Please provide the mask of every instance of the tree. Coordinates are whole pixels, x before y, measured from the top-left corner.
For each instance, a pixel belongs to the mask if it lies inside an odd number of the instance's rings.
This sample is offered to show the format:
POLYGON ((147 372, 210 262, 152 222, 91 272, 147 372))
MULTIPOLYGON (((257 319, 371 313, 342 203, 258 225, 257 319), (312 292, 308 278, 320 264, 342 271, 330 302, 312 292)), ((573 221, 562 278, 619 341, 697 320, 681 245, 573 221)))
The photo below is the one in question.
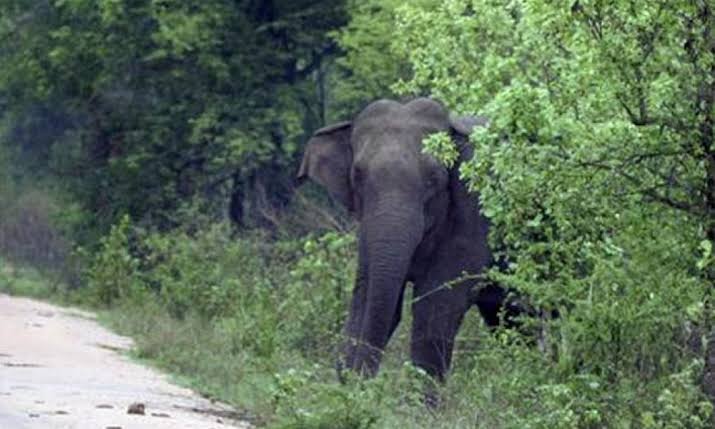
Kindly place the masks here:
MULTIPOLYGON (((538 306, 558 309, 562 319, 544 323, 552 330, 550 346, 558 364, 574 373, 594 374, 607 382, 615 377, 633 377, 648 383, 682 369, 689 361, 689 351, 682 347, 690 323, 712 331, 715 270, 712 250, 715 243, 715 147, 713 143, 713 95, 715 91, 715 26, 712 5, 709 1, 646 2, 642 1, 540 1, 448 0, 440 10, 407 5, 398 10, 397 36, 392 47, 408 58, 414 75, 394 88, 402 92, 433 94, 461 113, 484 113, 492 119, 489 127, 473 135, 474 159, 462 166, 461 174, 478 194, 485 213, 492 221, 494 243, 503 246, 510 269, 492 276, 531 297, 538 306)), ((704 388, 715 400, 715 338, 712 334, 704 374, 704 388)))
POLYGON ((67 0, 48 2, 13 0, 6 7, 0 30, 1 46, 0 95, 7 126, 3 144, 33 148, 26 153, 40 154, 35 167, 63 179, 81 201, 95 230, 104 231, 126 211, 145 224, 167 229, 196 218, 196 213, 214 220, 229 216, 237 223, 262 219, 258 205, 285 205, 292 190, 292 171, 299 141, 324 121, 324 109, 316 83, 326 59, 336 55, 336 47, 328 33, 345 22, 343 1, 240 1, 213 0, 194 5, 176 1, 120 0, 67 0))
MULTIPOLYGON (((389 98, 399 95, 392 87, 394 83, 402 79, 408 79, 411 74, 411 64, 409 60, 409 50, 394 43, 393 36, 399 8, 404 2, 397 0, 350 0, 347 7, 350 18, 347 24, 334 33, 334 37, 344 54, 336 59, 337 71, 333 76, 335 80, 332 85, 334 112, 344 115, 354 114, 355 107, 366 104, 379 98, 389 98)), ((443 2, 432 0, 410 1, 411 7, 417 7, 424 11, 437 10, 443 2)))

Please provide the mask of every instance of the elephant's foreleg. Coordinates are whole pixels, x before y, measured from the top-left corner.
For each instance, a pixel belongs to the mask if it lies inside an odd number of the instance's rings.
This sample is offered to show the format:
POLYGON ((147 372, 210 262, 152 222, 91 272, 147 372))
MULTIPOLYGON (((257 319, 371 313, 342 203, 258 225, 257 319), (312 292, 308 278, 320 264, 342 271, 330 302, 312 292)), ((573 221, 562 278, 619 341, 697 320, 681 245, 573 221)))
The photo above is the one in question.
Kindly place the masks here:
MULTIPOLYGON (((350 314, 345 326, 345 343, 343 347, 343 355, 338 363, 338 370, 340 377, 342 369, 347 368, 362 371, 369 375, 373 374, 376 370, 382 353, 382 349, 378 349, 369 342, 371 338, 362 331, 365 316, 367 301, 367 284, 362 284, 358 282, 353 292, 353 299, 351 305, 350 314)), ((404 291, 404 287, 398 296, 397 309, 394 313, 388 333, 384 341, 387 342, 393 334, 400 322, 404 291)), ((364 329, 369 332, 369 326, 364 329)))
POLYGON ((411 343, 411 357, 414 364, 423 369, 429 374, 439 380, 443 380, 450 366, 455 337, 465 313, 469 307, 464 292, 446 289, 438 291, 422 290, 417 289, 412 307, 413 311, 413 321, 411 343))
POLYGON ((364 274, 364 270, 359 270, 353 291, 349 314, 344 329, 344 342, 338 362, 338 374, 342 380, 342 370, 345 368, 354 369, 356 364, 355 360, 356 358, 357 345, 361 341, 360 334, 362 324, 367 303, 367 280, 364 274))
POLYGON ((360 334, 355 349, 353 369, 366 376, 374 376, 379 368, 385 346, 400 320, 400 314, 404 285, 396 290, 385 289, 371 286, 367 292, 367 307, 364 313, 360 334))

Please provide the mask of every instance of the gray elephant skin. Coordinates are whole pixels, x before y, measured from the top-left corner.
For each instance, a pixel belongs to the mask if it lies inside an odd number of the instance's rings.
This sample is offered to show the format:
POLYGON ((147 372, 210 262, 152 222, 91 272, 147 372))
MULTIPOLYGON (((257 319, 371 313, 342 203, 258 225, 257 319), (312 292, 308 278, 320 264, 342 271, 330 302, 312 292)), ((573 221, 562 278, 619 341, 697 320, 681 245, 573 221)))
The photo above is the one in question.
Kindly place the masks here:
POLYGON ((492 263, 492 255, 487 244, 488 222, 480 213, 477 195, 470 194, 458 176, 458 164, 449 170, 422 150, 422 138, 436 132, 448 132, 457 144, 461 161, 472 156, 466 138, 475 126, 486 126, 485 118, 451 116, 442 104, 432 99, 420 98, 404 104, 389 100, 379 100, 368 105, 354 120, 339 123, 317 130, 308 143, 298 175, 299 183, 309 178, 326 188, 332 197, 343 204, 359 221, 358 244, 358 268, 349 315, 344 328, 346 342, 342 350, 342 366, 367 376, 376 374, 385 347, 400 321, 403 297, 407 281, 413 284, 413 317, 410 352, 413 363, 437 379, 443 380, 450 366, 455 337, 465 314, 472 305, 476 305, 488 325, 497 325, 506 293, 495 284, 474 288, 474 282, 465 281, 449 288, 444 284, 467 273, 480 273, 492 263))

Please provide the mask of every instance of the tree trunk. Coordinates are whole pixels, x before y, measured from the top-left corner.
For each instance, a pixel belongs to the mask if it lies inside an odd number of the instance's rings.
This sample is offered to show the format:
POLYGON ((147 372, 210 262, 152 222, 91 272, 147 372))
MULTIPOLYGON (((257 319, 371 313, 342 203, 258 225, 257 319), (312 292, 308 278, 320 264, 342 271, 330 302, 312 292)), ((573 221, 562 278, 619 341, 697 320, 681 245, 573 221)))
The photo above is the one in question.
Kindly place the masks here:
POLYGON ((244 194, 244 184, 238 171, 234 173, 232 180, 232 189, 229 206, 229 218, 233 224, 239 227, 244 227, 244 207, 243 207, 245 195, 244 194))

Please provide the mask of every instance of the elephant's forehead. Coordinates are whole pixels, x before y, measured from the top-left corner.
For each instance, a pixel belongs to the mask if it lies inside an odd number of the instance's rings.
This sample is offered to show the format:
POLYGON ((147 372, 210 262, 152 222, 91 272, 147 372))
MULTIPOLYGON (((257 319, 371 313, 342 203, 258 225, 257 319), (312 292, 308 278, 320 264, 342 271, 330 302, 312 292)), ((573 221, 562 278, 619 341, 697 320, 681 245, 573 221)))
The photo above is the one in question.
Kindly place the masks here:
POLYGON ((426 98, 418 98, 406 104, 402 104, 392 100, 379 100, 372 103, 360 113, 353 124, 352 141, 354 153, 357 157, 362 159, 371 158, 380 152, 391 151, 398 151, 411 152, 415 158, 422 158, 422 141, 425 136, 431 133, 448 129, 449 124, 448 113, 441 104, 426 98))
POLYGON ((424 120, 404 112, 386 117, 374 117, 356 124, 353 129, 352 141, 355 152, 383 150, 387 147, 403 150, 421 152, 422 140, 429 134, 447 129, 445 125, 424 120))
POLYGON ((393 126, 382 124, 376 128, 367 128, 365 133, 353 141, 353 148, 355 156, 355 162, 368 170, 387 172, 393 170, 407 176, 419 175, 423 169, 439 168, 440 164, 429 155, 422 151, 422 138, 428 133, 425 127, 403 123, 393 126))
POLYGON ((393 100, 385 99, 378 100, 369 104, 358 116, 357 120, 366 119, 373 117, 378 117, 402 114, 413 117, 419 117, 425 119, 443 123, 447 121, 449 113, 445 107, 437 101, 426 97, 421 97, 412 100, 404 104, 393 100))
POLYGON ((449 113, 440 103, 428 98, 418 98, 405 104, 400 103, 393 100, 384 99, 376 101, 367 106, 357 117, 355 121, 357 125, 364 124, 377 125, 388 122, 397 122, 404 123, 412 121, 416 125, 423 124, 431 128, 441 128, 446 126, 449 121, 449 113))

